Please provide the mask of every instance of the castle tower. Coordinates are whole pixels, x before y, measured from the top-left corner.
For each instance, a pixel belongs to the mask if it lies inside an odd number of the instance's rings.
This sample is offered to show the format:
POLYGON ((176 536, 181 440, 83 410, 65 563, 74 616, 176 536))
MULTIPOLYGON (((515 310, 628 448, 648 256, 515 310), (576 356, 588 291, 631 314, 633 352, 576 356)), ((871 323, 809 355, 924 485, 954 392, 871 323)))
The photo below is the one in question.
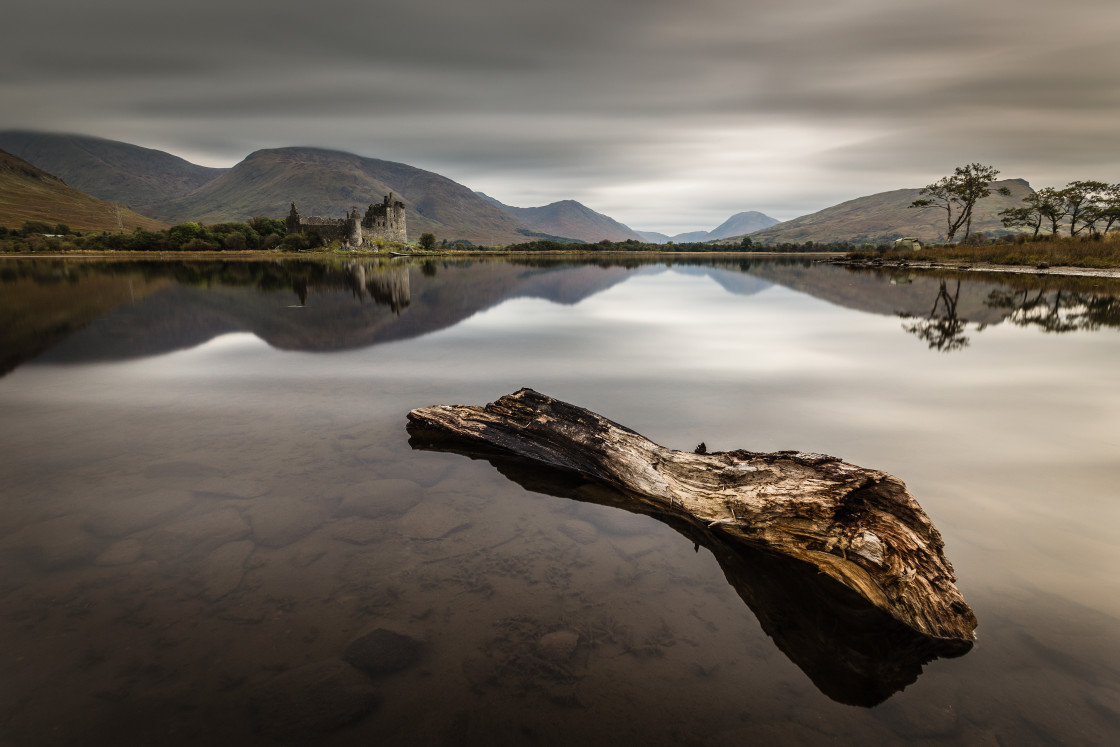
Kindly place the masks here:
POLYGON ((346 240, 349 245, 355 247, 361 246, 363 237, 362 232, 361 217, 357 207, 353 207, 347 218, 346 227, 346 240))
POLYGON ((295 204, 293 200, 291 204, 291 210, 285 221, 287 234, 300 233, 300 217, 295 204))
POLYGON ((407 242, 407 234, 405 222, 405 207, 402 202, 393 199, 393 194, 384 195, 381 203, 370 204, 362 222, 362 228, 367 236, 402 243, 407 242))

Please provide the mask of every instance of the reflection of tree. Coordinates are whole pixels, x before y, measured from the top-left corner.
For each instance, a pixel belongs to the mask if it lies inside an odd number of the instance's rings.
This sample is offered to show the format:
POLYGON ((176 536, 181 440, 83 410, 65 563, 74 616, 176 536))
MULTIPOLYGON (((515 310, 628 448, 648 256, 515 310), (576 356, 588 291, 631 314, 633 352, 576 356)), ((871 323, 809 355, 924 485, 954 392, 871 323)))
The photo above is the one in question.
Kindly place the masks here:
POLYGON ((957 308, 960 292, 960 280, 957 280, 955 289, 951 296, 947 289, 946 280, 942 279, 939 286, 939 291, 928 317, 922 317, 900 314, 904 320, 903 329, 927 342, 930 349, 935 349, 941 352, 949 352, 962 349, 968 346, 969 340, 965 334, 969 320, 958 317, 957 308))
POLYGON ((1046 332, 1062 333, 1079 330, 1093 331, 1103 327, 1120 327, 1120 301, 1117 297, 1059 290, 1052 293, 1040 289, 1032 295, 1030 291, 991 291, 985 304, 992 308, 1010 310, 1006 318, 1016 325, 1026 327, 1036 327, 1046 332))

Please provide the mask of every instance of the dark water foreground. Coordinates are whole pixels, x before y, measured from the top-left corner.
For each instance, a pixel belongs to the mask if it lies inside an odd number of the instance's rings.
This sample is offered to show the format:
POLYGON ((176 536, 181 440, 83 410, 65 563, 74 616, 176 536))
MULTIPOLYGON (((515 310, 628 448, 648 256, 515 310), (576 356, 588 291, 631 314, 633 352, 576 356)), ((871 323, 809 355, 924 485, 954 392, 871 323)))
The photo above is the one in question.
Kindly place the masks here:
POLYGON ((1114 380, 1120 357, 1120 289, 1104 280, 865 274, 800 262, 744 264, 737 260, 676 265, 516 263, 0 264, 0 316, 5 376, 1 379, 0 632, 5 642, 0 692, 0 744, 608 744, 1113 744, 1120 740, 1120 458, 1120 398, 1114 380), (819 451, 901 476, 941 530, 961 588, 981 621, 972 651, 935 652, 891 629, 814 575, 764 555, 728 557, 663 523, 621 510, 594 484, 410 444, 403 415, 414 407, 443 402, 482 403, 526 385, 605 414, 667 446, 819 451))

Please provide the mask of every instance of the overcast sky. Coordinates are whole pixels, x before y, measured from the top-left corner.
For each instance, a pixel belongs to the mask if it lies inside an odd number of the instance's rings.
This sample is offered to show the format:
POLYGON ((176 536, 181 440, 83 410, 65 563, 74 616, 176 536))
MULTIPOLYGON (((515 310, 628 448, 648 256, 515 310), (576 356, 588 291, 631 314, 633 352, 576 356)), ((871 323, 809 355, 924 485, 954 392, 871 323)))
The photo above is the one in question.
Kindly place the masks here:
POLYGON ((963 162, 980 161, 1040 188, 1084 177, 1120 183, 1120 1, 1108 0, 402 0, 215 1, 107 0, 7 0, 0 29, 0 129, 27 128, 95 135, 168 151, 203 165, 230 166, 255 149, 298 144, 335 148, 430 169, 515 206, 533 206, 571 197, 638 229, 674 232, 714 227, 735 212, 754 209, 785 220, 864 194, 929 183, 963 162))

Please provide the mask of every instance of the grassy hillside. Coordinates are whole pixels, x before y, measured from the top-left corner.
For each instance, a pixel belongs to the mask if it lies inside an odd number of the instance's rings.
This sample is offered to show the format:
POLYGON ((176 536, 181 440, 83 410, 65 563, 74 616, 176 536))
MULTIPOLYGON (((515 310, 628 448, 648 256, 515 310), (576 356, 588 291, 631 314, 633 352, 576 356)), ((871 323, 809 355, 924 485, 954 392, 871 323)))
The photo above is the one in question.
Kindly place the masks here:
POLYGON ((52 225, 62 223, 76 230, 117 231, 121 226, 127 232, 139 227, 149 230, 165 229, 167 225, 122 207, 119 212, 120 222, 118 226, 118 211, 115 205, 98 199, 68 185, 60 179, 7 152, 0 150, 0 225, 9 228, 20 228, 27 221, 41 221, 52 225))
POLYGON ((603 240, 624 241, 628 239, 643 240, 641 235, 627 226, 574 200, 565 200, 538 207, 523 208, 506 205, 488 196, 478 193, 483 198, 512 216, 533 230, 548 234, 581 240, 592 243, 603 240))
POLYGON ((225 170, 200 166, 164 152, 115 141, 79 135, 11 131, 0 133, 0 147, 50 173, 58 176, 74 187, 101 199, 123 204, 144 213, 147 206, 186 194, 219 176, 225 170))
POLYGON ((294 147, 256 151, 215 180, 185 196, 152 207, 152 214, 173 223, 191 220, 206 222, 243 221, 254 216, 285 217, 293 200, 303 216, 341 217, 354 206, 362 210, 391 191, 406 205, 409 239, 417 238, 422 232, 433 232, 438 239, 462 239, 489 245, 524 241, 527 229, 519 222, 466 187, 437 174, 403 164, 322 149, 294 147))
MULTIPOLYGON (((769 243, 839 242, 848 241, 855 243, 889 241, 906 236, 913 236, 928 242, 943 240, 945 235, 945 212, 936 209, 916 210, 907 207, 920 196, 918 189, 900 189, 859 198, 749 234, 754 240, 769 243)), ((1005 231, 998 216, 999 211, 1020 205, 1023 198, 1033 191, 1025 180, 1011 179, 993 183, 993 188, 1008 187, 1011 191, 1009 198, 994 194, 976 204, 972 232, 1005 231)))

